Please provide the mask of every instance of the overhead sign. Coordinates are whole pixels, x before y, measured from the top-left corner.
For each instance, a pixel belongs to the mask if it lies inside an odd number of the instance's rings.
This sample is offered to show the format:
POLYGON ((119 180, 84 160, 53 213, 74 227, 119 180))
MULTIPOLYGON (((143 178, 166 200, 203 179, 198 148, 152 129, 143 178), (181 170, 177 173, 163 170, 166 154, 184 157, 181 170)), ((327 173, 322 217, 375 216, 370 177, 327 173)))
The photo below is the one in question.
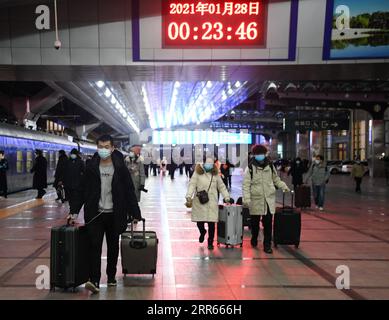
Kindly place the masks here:
POLYGON ((236 0, 232 1, 218 0, 207 0, 203 1, 193 0, 162 0, 162 40, 163 48, 212 47, 265 47, 265 31, 267 16, 267 7, 264 0, 236 0))
POLYGON ((327 0, 326 27, 324 46, 324 59, 341 59, 374 58, 389 58, 389 1, 385 0, 371 0, 367 1, 355 0, 327 0))
POLYGON ((153 131, 152 144, 180 144, 178 145, 186 144, 252 144, 252 139, 251 134, 241 132, 237 133, 220 131, 212 131, 206 130, 202 131, 153 131))
POLYGON ((293 132, 299 130, 303 131, 308 130, 312 131, 335 130, 349 130, 349 119, 292 119, 286 119, 284 123, 284 130, 286 131, 293 132))

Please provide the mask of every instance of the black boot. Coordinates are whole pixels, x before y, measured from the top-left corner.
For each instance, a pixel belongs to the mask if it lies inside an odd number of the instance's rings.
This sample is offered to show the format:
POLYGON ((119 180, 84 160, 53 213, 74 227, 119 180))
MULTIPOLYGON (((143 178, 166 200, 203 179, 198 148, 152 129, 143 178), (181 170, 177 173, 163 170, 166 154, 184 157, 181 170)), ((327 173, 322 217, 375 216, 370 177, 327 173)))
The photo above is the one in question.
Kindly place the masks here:
POLYGON ((204 230, 200 232, 199 242, 202 243, 203 243, 205 238, 206 232, 206 230, 204 230))
POLYGON ((208 240, 208 248, 209 250, 213 250, 214 249, 213 240, 211 241, 208 240))
POLYGON ((257 247, 258 243, 257 238, 253 238, 252 236, 250 243, 251 241, 251 246, 253 247, 257 247))

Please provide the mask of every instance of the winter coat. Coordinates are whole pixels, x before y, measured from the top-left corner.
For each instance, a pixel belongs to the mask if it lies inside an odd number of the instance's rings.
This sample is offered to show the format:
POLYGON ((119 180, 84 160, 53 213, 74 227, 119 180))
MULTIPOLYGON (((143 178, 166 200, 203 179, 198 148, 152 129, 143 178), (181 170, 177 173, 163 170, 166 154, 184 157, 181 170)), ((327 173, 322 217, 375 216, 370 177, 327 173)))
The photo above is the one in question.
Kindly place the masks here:
POLYGON ((271 214, 275 214, 275 207, 276 187, 285 191, 289 190, 286 184, 279 177, 276 170, 271 168, 272 164, 267 159, 265 167, 260 166, 255 159, 252 163, 252 178, 248 167, 245 171, 243 182, 243 203, 249 205, 250 215, 267 215, 267 205, 269 207, 271 214))
POLYGON ((291 175, 292 177, 292 184, 295 185, 302 185, 303 183, 303 175, 305 172, 306 171, 304 166, 302 162, 299 163, 301 164, 297 164, 294 162, 291 167, 288 173, 288 175, 291 175))
MULTIPOLYGON (((112 194, 114 217, 114 223, 115 231, 119 234, 123 233, 126 229, 130 217, 141 219, 141 214, 134 190, 134 186, 129 171, 125 165, 123 156, 119 151, 115 150, 111 156, 114 169, 114 173, 112 181, 112 194)), ((75 193, 74 201, 71 202, 70 214, 78 214, 84 204, 84 215, 85 223, 88 223, 98 215, 99 202, 101 195, 101 185, 99 165, 100 165, 100 158, 96 152, 85 170, 80 187, 80 192, 75 193)))
POLYGON ((134 189, 138 203, 140 201, 141 195, 141 188, 144 187, 145 183, 145 174, 144 165, 140 158, 134 159, 129 158, 131 157, 126 157, 125 163, 131 175, 132 180, 134 185, 134 189))
POLYGON ((318 165, 314 163, 313 163, 310 168, 307 175, 306 179, 307 181, 310 177, 313 185, 323 185, 327 183, 330 177, 330 173, 325 162, 322 162, 318 165))
POLYGON ((85 170, 85 165, 82 159, 78 157, 74 159, 69 158, 65 164, 65 171, 64 184, 65 188, 73 190, 75 190, 79 189, 85 170))
POLYGON ((8 166, 8 162, 6 159, 2 159, 1 161, 0 159, 0 191, 7 191, 7 179, 6 172, 9 168, 8 166))
POLYGON ((197 164, 195 170, 195 171, 189 183, 188 190, 185 198, 193 198, 192 211, 192 222, 218 222, 218 190, 222 195, 223 199, 229 199, 230 197, 225 185, 223 182, 215 165, 211 172, 205 172, 202 165, 197 164), (198 191, 208 190, 209 187, 208 195, 209 201, 205 204, 201 204, 196 194, 198 191), (212 183, 210 182, 212 177, 212 183))
POLYGON ((356 178, 361 178, 363 177, 365 172, 364 167, 362 164, 354 164, 352 168, 351 175, 351 177, 356 178))
POLYGON ((63 182, 66 175, 65 171, 66 169, 66 164, 68 159, 66 155, 61 155, 58 160, 58 161, 55 173, 55 180, 53 185, 56 189, 58 186, 59 181, 63 182))
POLYGON ((33 178, 33 189, 37 189, 38 190, 42 189, 47 188, 47 161, 45 157, 41 156, 37 156, 34 164, 30 171, 32 173, 34 173, 33 178))

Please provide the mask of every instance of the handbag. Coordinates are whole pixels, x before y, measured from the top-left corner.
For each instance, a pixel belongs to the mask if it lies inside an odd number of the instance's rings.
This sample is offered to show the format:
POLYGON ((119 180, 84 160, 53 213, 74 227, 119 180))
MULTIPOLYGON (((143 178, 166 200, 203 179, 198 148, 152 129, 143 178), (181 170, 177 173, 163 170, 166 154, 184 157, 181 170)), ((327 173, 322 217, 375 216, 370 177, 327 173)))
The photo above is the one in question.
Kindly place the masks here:
POLYGON ((203 190, 196 193, 197 197, 199 198, 199 202, 202 204, 205 204, 209 202, 209 198, 208 193, 212 183, 213 177, 213 175, 212 174, 210 184, 207 191, 203 190))

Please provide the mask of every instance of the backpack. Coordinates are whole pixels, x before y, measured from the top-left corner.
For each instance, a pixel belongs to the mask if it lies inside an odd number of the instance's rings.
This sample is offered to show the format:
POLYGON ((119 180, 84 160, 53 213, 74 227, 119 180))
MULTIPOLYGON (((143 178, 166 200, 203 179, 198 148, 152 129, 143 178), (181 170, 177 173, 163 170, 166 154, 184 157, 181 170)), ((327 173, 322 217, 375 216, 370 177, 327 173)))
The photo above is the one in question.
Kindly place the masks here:
MULTIPOLYGON (((251 180, 253 179, 253 168, 251 163, 248 167, 249 169, 251 180)), ((275 173, 275 169, 273 164, 270 164, 271 170, 273 175, 275 173)))

